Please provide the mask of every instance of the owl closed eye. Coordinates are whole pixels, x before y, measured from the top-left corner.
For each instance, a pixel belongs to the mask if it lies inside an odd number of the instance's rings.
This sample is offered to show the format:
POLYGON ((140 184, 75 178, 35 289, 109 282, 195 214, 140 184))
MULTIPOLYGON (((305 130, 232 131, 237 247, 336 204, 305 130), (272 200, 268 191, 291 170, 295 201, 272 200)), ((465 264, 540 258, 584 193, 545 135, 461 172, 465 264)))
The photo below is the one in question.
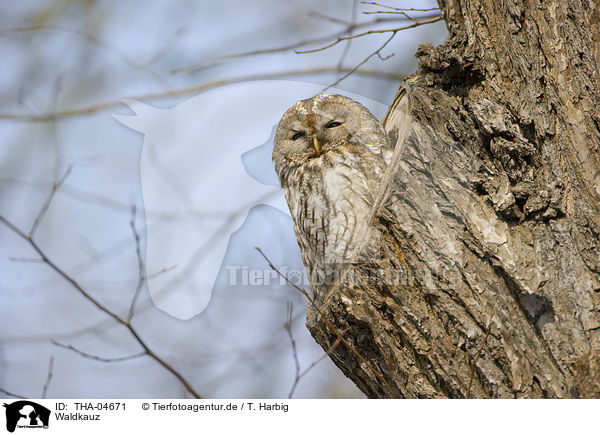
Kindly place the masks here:
POLYGON ((350 261, 357 235, 365 224, 373 199, 373 195, 389 161, 385 156, 391 153, 387 135, 378 120, 360 103, 340 95, 322 94, 313 98, 300 101, 285 112, 278 126, 274 141, 273 160, 294 221, 294 229, 314 291, 324 288, 317 281, 317 275, 326 278, 338 269, 338 265, 350 261))
POLYGON ((377 136, 385 133, 378 122, 365 107, 350 99, 340 95, 322 94, 312 99, 300 101, 287 111, 279 125, 275 141, 277 145, 274 155, 274 161, 285 160, 291 162, 303 162, 310 158, 317 157, 341 145, 348 143, 359 144, 365 142, 365 134, 374 129, 377 136))

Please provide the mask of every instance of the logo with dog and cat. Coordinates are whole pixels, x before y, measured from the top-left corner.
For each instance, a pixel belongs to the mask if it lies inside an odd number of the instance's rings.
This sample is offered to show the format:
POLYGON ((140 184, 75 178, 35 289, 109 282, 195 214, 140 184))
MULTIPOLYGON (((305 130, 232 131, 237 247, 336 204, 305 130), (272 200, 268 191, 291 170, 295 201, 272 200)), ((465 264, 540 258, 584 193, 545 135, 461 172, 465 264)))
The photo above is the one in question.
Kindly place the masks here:
POLYGON ((15 429, 23 429, 48 428, 50 419, 51 411, 45 407, 34 402, 26 400, 20 400, 8 404, 4 403, 6 418, 6 429, 11 433, 15 431, 15 429))

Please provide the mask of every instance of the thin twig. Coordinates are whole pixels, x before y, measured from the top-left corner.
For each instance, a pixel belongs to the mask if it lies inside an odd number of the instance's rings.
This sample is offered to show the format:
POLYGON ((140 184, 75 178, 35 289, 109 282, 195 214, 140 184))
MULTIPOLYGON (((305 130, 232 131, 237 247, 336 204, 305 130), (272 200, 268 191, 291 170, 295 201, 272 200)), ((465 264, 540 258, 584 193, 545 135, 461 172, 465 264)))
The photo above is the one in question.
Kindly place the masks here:
POLYGON ((165 54, 167 53, 177 38, 178 38, 185 32, 185 28, 181 27, 168 38, 162 46, 161 48, 157 50, 155 54, 144 63, 145 66, 149 68, 149 65, 153 64, 165 54))
MULTIPOLYGON (((339 70, 343 67, 343 63, 350 49, 353 41, 349 39, 346 44, 343 51, 342 55, 341 55, 337 65, 337 69, 339 70)), ((356 22, 358 0, 354 0, 353 3, 351 18, 351 26, 354 26, 356 22)), ((353 29, 348 32, 351 36, 353 32, 353 29)))
POLYGON ((313 305, 313 299, 307 291, 307 290, 300 287, 296 284, 291 281, 288 277, 278 270, 278 268, 272 264, 270 260, 262 250, 260 247, 255 247, 255 248, 265 260, 270 268, 276 272, 280 276, 289 284, 293 286, 297 290, 301 292, 309 301, 313 305))
POLYGON ((16 262, 33 263, 43 263, 43 260, 37 258, 17 257, 12 257, 8 257, 9 262, 10 261, 16 262))
MULTIPOLYGON (((425 12, 437 10, 441 10, 440 9, 439 7, 428 8, 424 9, 416 8, 399 8, 386 5, 375 2, 361 1, 361 4, 378 6, 390 9, 397 11, 414 11, 425 12)), ((365 13, 367 12, 362 12, 365 13)))
POLYGON ((339 18, 324 14, 318 11, 310 10, 308 16, 318 18, 338 24, 342 24, 351 27, 355 25, 356 24, 351 21, 347 21, 339 18))
POLYGON ((10 392, 0 387, 0 393, 4 394, 4 395, 16 398, 25 399, 27 399, 27 397, 17 394, 10 392))
POLYGON ((409 20, 414 22, 415 23, 419 23, 419 21, 414 18, 410 16, 405 12, 399 12, 393 11, 389 12, 385 11, 375 11, 373 12, 362 12, 365 14, 395 14, 403 16, 409 20))
POLYGON ((136 288, 131 302, 127 319, 129 323, 134 315, 137 302, 138 299, 145 282, 145 267, 141 252, 140 237, 136 227, 136 207, 133 203, 131 210, 131 216, 130 225, 134 239, 138 266, 138 278, 136 288))
POLYGON ((374 20, 354 24, 316 12, 310 12, 311 15, 339 24, 343 24, 347 26, 345 29, 328 35, 316 38, 304 40, 281 46, 263 49, 254 50, 209 58, 201 62, 191 65, 174 69, 170 72, 173 74, 187 73, 203 69, 221 62, 248 57, 285 52, 292 50, 308 45, 326 42, 334 38, 345 35, 359 28, 371 27, 378 24, 401 21, 397 18, 378 18, 374 20))
POLYGON ((54 362, 54 358, 55 357, 51 356, 49 363, 47 376, 46 381, 43 387, 41 398, 46 398, 48 389, 50 385, 53 375, 54 362))
POLYGON ((105 313, 116 320, 120 323, 126 323, 123 319, 111 311, 87 292, 84 288, 65 272, 53 262, 49 259, 37 244, 31 237, 20 230, 11 222, 7 220, 4 216, 0 215, 0 221, 16 234, 20 237, 27 241, 30 245, 47 265, 54 270, 78 290, 78 292, 91 302, 98 308, 105 313))
POLYGON ((198 399, 202 399, 203 397, 195 391, 195 390, 183 376, 176 370, 170 365, 162 359, 150 349, 138 334, 131 324, 127 324, 126 327, 142 347, 145 351, 147 355, 154 359, 168 371, 172 373, 181 383, 188 392, 193 396, 198 399))
POLYGON ((146 356, 146 352, 141 352, 134 354, 121 357, 109 358, 101 357, 87 353, 69 344, 64 344, 54 340, 55 339, 51 339, 52 344, 56 346, 70 350, 86 358, 94 360, 105 363, 112 363, 125 361, 141 357, 146 356))
MULTIPOLYGON (((204 220, 208 219, 221 220, 231 213, 227 210, 222 210, 214 211, 207 209, 200 209, 193 207, 184 211, 176 212, 169 212, 156 209, 145 209, 145 213, 149 220, 179 221, 192 219, 197 220, 204 220)), ((112 197, 102 195, 68 186, 63 185, 57 193, 73 198, 80 201, 108 208, 119 211, 126 211, 129 215, 131 212, 131 204, 114 200, 112 197)), ((0 183, 13 183, 43 189, 52 188, 51 183, 37 183, 18 179, 4 178, 0 178, 0 183)), ((402 80, 403 76, 395 75, 394 78, 398 80, 402 80)), ((244 207, 248 206, 245 203, 244 207)))
MULTIPOLYGON (((56 183, 60 178, 61 159, 62 141, 59 129, 58 123, 54 120, 48 124, 53 137, 51 144, 54 149, 53 182, 56 183)), ((54 83, 51 102, 46 112, 55 112, 58 108, 59 97, 62 87, 62 74, 59 74, 54 83)))
POLYGON ((359 359, 363 362, 375 376, 379 378, 394 398, 397 398, 397 395, 380 371, 373 367, 373 365, 368 361, 352 346, 348 340, 346 340, 333 324, 323 313, 312 296, 304 289, 294 283, 273 264, 262 250, 261 248, 255 246, 255 248, 265 260, 271 269, 273 270, 287 282, 306 297, 311 305, 325 322, 330 329, 345 346, 359 359))
POLYGON ((165 267, 157 271, 152 273, 145 276, 145 281, 147 281, 155 278, 167 272, 174 270, 178 266, 174 265, 170 265, 172 266, 165 267))
POLYGON ((300 379, 300 365, 297 352, 297 348, 292 329, 293 309, 293 305, 290 301, 287 304, 287 318, 284 324, 284 328, 289 336, 292 347, 294 363, 295 363, 295 379, 293 384, 288 395, 288 399, 291 399, 294 393, 300 379))
MULTIPOLYGON (((291 70, 272 73, 257 74, 237 77, 213 81, 197 85, 163 92, 140 94, 121 98, 118 100, 109 101, 81 108, 62 111, 38 115, 36 114, 20 114, 0 113, 0 120, 18 120, 36 122, 46 122, 54 120, 88 115, 122 106, 122 100, 125 99, 145 101, 152 101, 181 96, 199 93, 211 89, 247 81, 276 79, 276 78, 334 73, 338 72, 337 68, 327 67, 318 68, 291 70)), ((356 72, 360 74, 379 77, 392 80, 402 80, 403 76, 397 74, 389 73, 373 70, 362 70, 356 72)))
POLYGON ((394 34, 399 31, 437 22, 442 20, 443 18, 442 14, 438 14, 429 19, 421 20, 417 21, 412 24, 406 26, 388 29, 372 29, 358 34, 338 37, 332 42, 324 46, 318 48, 307 50, 295 50, 296 53, 301 54, 311 53, 325 50, 334 46, 343 41, 351 39, 358 38, 368 35, 377 34, 389 33, 393 32, 394 34))
POLYGON ((162 77, 146 65, 138 63, 121 52, 114 46, 82 30, 64 28, 55 26, 50 26, 45 24, 26 27, 0 29, 0 34, 44 32, 48 32, 61 33, 85 39, 97 46, 111 53, 119 58, 126 64, 133 68, 138 70, 150 76, 162 85, 166 89, 168 89, 168 84, 162 77))
POLYGON ((65 181, 70 174, 72 169, 71 164, 67 169, 63 175, 58 181, 54 182, 51 190, 48 196, 40 209, 32 226, 28 234, 28 238, 32 238, 35 234, 49 207, 53 199, 55 194, 65 181))
POLYGON ((299 378, 301 378, 304 376, 311 370, 319 363, 324 359, 331 354, 340 343, 341 341, 339 337, 334 341, 334 342, 321 357, 311 363, 305 370, 300 373, 299 378))
MULTIPOLYGON (((339 78, 334 82, 325 88, 324 91, 330 88, 335 86, 355 72, 363 65, 374 56, 376 55, 381 58, 380 52, 388 45, 395 36, 397 32, 393 32, 391 36, 375 51, 369 55, 358 64, 355 67, 339 78)), ((382 60, 386 60, 383 57, 382 60)), ((391 55, 387 57, 388 59, 391 55)))
MULTIPOLYGON (((370 11, 368 12, 364 12, 362 13, 366 15, 373 14, 390 14, 399 15, 404 17, 411 21, 415 22, 419 22, 418 21, 410 16, 405 12, 387 11, 370 11)), ((438 14, 434 15, 437 16, 438 14)))
MULTIPOLYGON (((295 346, 295 342, 292 341, 294 352, 294 358, 296 362, 296 376, 292 387, 288 395, 288 399, 292 398, 296 388, 302 378, 319 363, 324 359, 331 354, 341 341, 339 336, 335 341, 327 350, 327 351, 316 360, 311 363, 303 372, 299 372, 300 369, 295 346)), ((293 339, 293 338, 290 333, 290 338, 293 339)))
POLYGON ((178 68, 171 70, 171 74, 176 74, 187 73, 203 69, 215 64, 231 60, 254 56, 277 53, 288 51, 310 44, 323 42, 331 39, 332 35, 326 37, 322 37, 290 44, 273 48, 261 49, 210 58, 198 63, 178 68))
POLYGON ((123 318, 108 308, 95 298, 74 279, 55 263, 47 257, 45 253, 33 239, 21 231, 11 222, 0 214, 0 221, 16 234, 27 242, 36 252, 46 264, 68 282, 85 298, 100 310, 126 328, 133 337, 144 350, 146 354, 157 362, 164 368, 175 376, 190 393, 197 398, 202 398, 182 375, 153 351, 148 346, 128 320, 123 318))

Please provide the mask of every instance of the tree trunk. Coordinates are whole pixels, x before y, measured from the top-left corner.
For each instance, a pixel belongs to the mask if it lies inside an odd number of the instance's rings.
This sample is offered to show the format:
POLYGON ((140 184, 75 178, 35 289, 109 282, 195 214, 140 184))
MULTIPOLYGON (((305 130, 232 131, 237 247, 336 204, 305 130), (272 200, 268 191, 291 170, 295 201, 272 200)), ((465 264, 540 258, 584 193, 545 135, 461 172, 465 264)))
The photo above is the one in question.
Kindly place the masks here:
POLYGON ((331 359, 370 397, 494 397, 600 397, 600 15, 600 3, 586 0, 439 0, 451 35, 443 47, 419 46, 420 70, 405 81, 383 123, 396 142, 396 159, 392 163, 360 255, 320 304, 309 307, 307 327, 323 348, 329 350, 340 334, 346 340, 331 351, 331 359))

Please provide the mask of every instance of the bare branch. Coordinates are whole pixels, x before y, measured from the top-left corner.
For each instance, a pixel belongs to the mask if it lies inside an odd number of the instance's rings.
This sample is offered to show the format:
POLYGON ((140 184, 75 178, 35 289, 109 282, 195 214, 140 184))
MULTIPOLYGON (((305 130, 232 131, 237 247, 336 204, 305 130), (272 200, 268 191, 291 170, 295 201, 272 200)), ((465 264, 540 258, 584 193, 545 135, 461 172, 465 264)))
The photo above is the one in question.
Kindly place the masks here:
POLYGON ((119 58, 127 65, 144 73, 151 77, 162 85, 166 89, 169 87, 166 81, 158 74, 147 66, 139 63, 130 58, 124 54, 114 46, 82 30, 64 28, 55 26, 45 25, 39 25, 27 27, 11 28, 0 29, 0 35, 5 34, 27 33, 40 32, 47 32, 60 33, 78 37, 84 39, 101 48, 113 54, 119 58))
MULTIPOLYGON (((343 63, 351 47, 352 43, 352 39, 349 39, 346 44, 343 52, 339 60, 337 66, 338 71, 343 67, 343 63)), ((358 0, 354 0, 353 3, 351 18, 351 26, 354 26, 356 22, 358 0)), ((351 36, 353 32, 352 28, 349 32, 351 36)))
POLYGON ((339 337, 335 340, 333 344, 328 348, 326 352, 317 359, 310 364, 304 371, 300 372, 300 367, 298 358, 297 354, 296 345, 295 341, 291 332, 291 311, 290 314, 290 328, 285 328, 290 338, 292 344, 293 350, 293 355, 296 367, 296 373, 294 382, 290 391, 288 395, 288 399, 292 398, 296 388, 302 378, 307 374, 318 364, 324 359, 332 353, 341 341, 339 337))
POLYGON ((300 364, 298 359, 297 348, 292 329, 293 309, 293 305, 291 302, 287 302, 287 318, 284 324, 284 328, 289 336, 292 347, 293 354, 293 358, 295 363, 295 379, 293 384, 288 395, 288 399, 291 399, 298 384, 300 379, 300 364))
POLYGON ((341 341, 339 337, 334 341, 334 342, 321 357, 311 363, 304 371, 300 373, 298 377, 301 378, 304 376, 311 370, 319 363, 328 356, 332 353, 339 344, 341 341))
POLYGON ((116 320, 120 323, 125 323, 125 321, 116 314, 111 311, 87 292, 82 286, 48 258, 34 240, 28 235, 27 235, 17 228, 14 224, 7 220, 4 216, 0 215, 0 221, 20 237, 27 241, 30 245, 47 265, 66 280, 83 296, 91 302, 98 308, 105 313, 116 320))
POLYGON ((410 16, 405 12, 395 12, 379 11, 375 11, 373 12, 363 12, 363 14, 395 14, 403 16, 409 20, 414 22, 416 23, 420 22, 410 16))
POLYGON ((86 358, 98 361, 105 363, 112 363, 125 361, 141 357, 146 356, 146 352, 141 352, 134 354, 121 357, 111 358, 100 357, 95 355, 90 354, 80 350, 73 346, 68 344, 64 344, 54 340, 55 339, 51 339, 52 344, 56 346, 64 348, 72 351, 86 358))
POLYGON ((324 14, 318 11, 310 11, 308 16, 318 18, 338 24, 342 24, 350 27, 356 25, 352 21, 348 21, 344 20, 324 14))
POLYGON ((10 392, 0 387, 0 393, 4 394, 7 396, 23 399, 27 399, 27 397, 10 392))
POLYGON ((296 284, 291 281, 287 276, 280 272, 276 266, 274 266, 260 247, 255 247, 255 248, 265 260, 270 268, 276 272, 280 276, 289 284, 293 286, 297 290, 303 294, 309 301, 309 302, 314 304, 313 299, 310 295, 307 290, 300 287, 296 284))
POLYGON ((387 60, 395 55, 395 53, 392 53, 386 56, 383 56, 379 53, 381 52, 376 52, 377 56, 380 60, 385 61, 387 60))
POLYGON ((319 48, 307 50, 295 50, 296 53, 300 54, 311 53, 325 50, 334 46, 338 44, 343 41, 347 40, 361 37, 372 34, 395 33, 399 31, 437 22, 442 20, 443 18, 442 14, 438 14, 433 17, 429 19, 421 20, 416 20, 412 24, 405 26, 396 28, 386 29, 372 29, 358 34, 346 36, 342 36, 338 37, 334 41, 327 45, 323 46, 319 48))
MULTIPOLYGON (((57 123, 53 120, 49 125, 53 138, 51 144, 54 149, 53 179, 53 183, 56 183, 60 178, 61 156, 62 141, 60 132, 57 123)), ((51 102, 46 112, 55 112, 58 108, 58 101, 62 86, 62 74, 59 74, 54 83, 51 102)))
POLYGON ((178 38, 185 32, 185 27, 180 28, 170 36, 162 46, 151 58, 144 63, 149 69, 149 65, 153 64, 159 59, 166 53, 168 52, 170 48, 176 40, 178 38))
POLYGON ((332 35, 325 37, 321 37, 309 40, 294 43, 278 47, 255 50, 210 58, 196 64, 178 68, 171 70, 171 74, 177 74, 193 72, 221 62, 226 61, 267 54, 279 53, 291 50, 310 44, 323 42, 331 39, 332 35))
POLYGON ((138 263, 138 279, 134 295, 131 302, 127 319, 129 323, 134 316, 137 300, 145 282, 145 267, 141 252, 140 237, 136 227, 136 207, 134 203, 131 209, 131 216, 130 225, 133 235, 135 243, 137 261, 138 263))
POLYGON ((37 258, 17 257, 8 257, 9 261, 17 262, 34 263, 43 263, 43 260, 37 258))
POLYGON ((326 42, 330 40, 350 33, 355 30, 360 28, 371 27, 378 24, 402 21, 398 18, 379 18, 361 23, 352 23, 322 14, 318 12, 310 12, 311 15, 339 24, 343 24, 347 27, 341 31, 317 38, 308 39, 277 47, 255 50, 210 58, 196 64, 178 68, 171 70, 172 74, 186 73, 199 70, 221 62, 248 57, 290 51, 308 45, 326 42))
MULTIPOLYGON (((0 120, 18 120, 36 122, 46 122, 58 119, 69 118, 88 115, 122 106, 121 99, 127 99, 147 101, 152 101, 193 94, 211 89, 242 82, 257 80, 266 80, 284 77, 313 75, 339 72, 337 68, 327 67, 318 68, 291 70, 272 73, 257 74, 237 77, 208 82, 198 85, 162 92, 141 94, 130 96, 126 96, 118 100, 114 100, 86 107, 38 115, 36 114, 20 114, 0 113, 0 120)), ((392 80, 402 80, 403 76, 395 74, 372 70, 362 70, 356 72, 360 74, 374 76, 392 80)))
POLYGON ((24 239, 37 253, 46 264, 74 287, 80 294, 94 305, 101 311, 125 327, 142 348, 144 349, 145 353, 157 362, 164 368, 175 376, 190 393, 197 398, 202 398, 182 375, 154 352, 148 346, 128 320, 124 319, 97 300, 74 279, 55 263, 47 257, 45 253, 33 239, 20 230, 11 222, 0 214, 0 221, 20 237, 24 239))
POLYGON ((46 398, 48 389, 50 385, 53 375, 54 361, 54 357, 51 357, 49 363, 47 376, 46 381, 43 387, 41 398, 46 398))
POLYGON ((198 394, 188 381, 176 370, 169 364, 162 359, 150 349, 138 334, 136 330, 129 324, 127 324, 126 327, 142 347, 145 351, 147 355, 154 359, 167 370, 173 374, 181 383, 184 387, 194 398, 200 399, 204 398, 199 394, 198 394))
POLYGON ((46 200, 42 206, 28 234, 28 238, 32 238, 36 232, 48 209, 53 199, 55 194, 65 181, 70 174, 73 166, 69 166, 66 171, 63 175, 58 181, 54 182, 51 190, 46 200))
POLYGON ((393 55, 390 55, 385 58, 380 57, 380 53, 388 44, 395 36, 397 32, 393 32, 391 36, 375 51, 369 55, 362 61, 353 68, 324 89, 324 91, 330 88, 335 86, 355 72, 363 65, 375 55, 379 56, 383 61, 393 55))
POLYGON ((396 392, 391 387, 381 372, 378 370, 357 351, 351 343, 346 340, 343 336, 322 312, 312 296, 304 289, 295 284, 274 265, 273 264, 262 250, 261 248, 255 246, 255 248, 265 260, 271 269, 273 270, 287 282, 306 297, 311 305, 326 323, 329 328, 346 347, 368 368, 375 376, 379 378, 386 387, 392 396, 392 397, 397 398, 396 392))
POLYGON ((359 68, 372 58, 375 56, 384 61, 395 55, 393 53, 387 56, 382 56, 381 52, 396 35, 399 31, 410 28, 439 21, 442 19, 442 15, 437 15, 436 17, 425 21, 416 21, 411 25, 396 29, 380 30, 371 30, 358 35, 352 35, 341 39, 339 38, 328 46, 313 50, 314 51, 319 51, 331 47, 344 40, 349 40, 358 37, 376 33, 385 33, 392 32, 391 36, 376 50, 370 54, 354 67, 323 90, 324 91, 337 85, 351 75, 359 71, 359 68))
POLYGON ((173 266, 166 267, 159 270, 153 273, 147 275, 145 278, 146 281, 157 277, 165 273, 174 270, 177 266, 175 265, 171 265, 173 266))
MULTIPOLYGON (((378 6, 394 10, 395 11, 414 11, 425 12, 437 10, 441 10, 440 9, 439 7, 428 8, 424 9, 416 8, 398 8, 386 5, 381 4, 376 2, 361 1, 361 4, 378 6)), ((364 12, 362 13, 366 14, 369 12, 364 12)))

